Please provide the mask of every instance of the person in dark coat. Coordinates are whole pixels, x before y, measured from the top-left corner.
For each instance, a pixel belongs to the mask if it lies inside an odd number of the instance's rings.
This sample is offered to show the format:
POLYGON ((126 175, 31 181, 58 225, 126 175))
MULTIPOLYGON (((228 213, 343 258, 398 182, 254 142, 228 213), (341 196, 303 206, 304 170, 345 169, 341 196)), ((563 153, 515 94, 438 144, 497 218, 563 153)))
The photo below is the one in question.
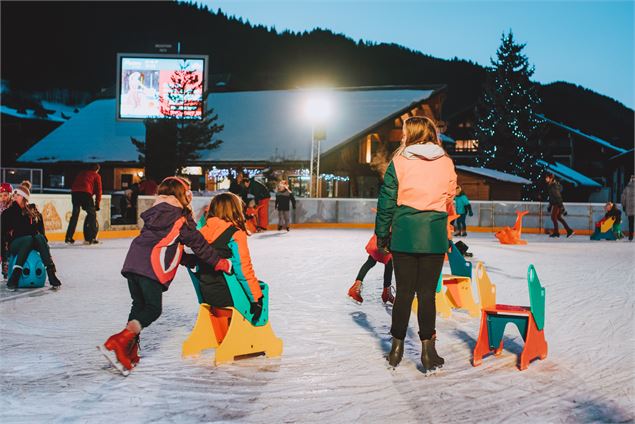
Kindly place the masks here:
POLYGON ((119 333, 113 335, 99 348, 102 352, 115 367, 125 375, 138 363, 138 342, 140 331, 158 319, 162 311, 162 293, 167 291, 175 275, 183 253, 183 245, 189 246, 201 261, 227 273, 231 272, 231 262, 221 258, 196 229, 190 205, 192 198, 189 181, 178 177, 167 177, 158 187, 158 198, 153 206, 141 214, 144 224, 139 235, 132 241, 121 272, 128 282, 128 286, 132 300, 132 304, 126 328, 119 333))
POLYGON ((50 285, 54 288, 60 287, 61 283, 56 274, 56 269, 50 251, 48 241, 45 236, 42 216, 33 205, 29 205, 30 187, 24 183, 13 190, 13 202, 10 207, 3 212, 1 218, 1 227, 2 239, 1 244, 3 248, 2 256, 4 257, 8 254, 16 256, 16 261, 7 285, 9 289, 15 290, 22 275, 22 268, 30 252, 35 249, 39 252, 47 272, 50 285))
POLYGON ((558 221, 562 223, 566 230, 567 238, 571 236, 574 232, 562 217, 564 210, 563 200, 561 192, 562 192, 562 187, 553 174, 547 174, 545 178, 548 186, 547 189, 548 191, 549 203, 551 210, 551 218, 554 228, 550 238, 559 237, 558 221))
POLYGON ((289 215, 290 207, 291 205, 295 210, 296 204, 295 198, 286 181, 281 181, 279 185, 275 200, 275 209, 278 210, 278 229, 279 231, 285 228, 288 232, 290 228, 290 219, 289 215))
POLYGON ((268 219, 269 215, 268 213, 270 197, 271 197, 269 190, 265 184, 253 178, 249 179, 246 179, 245 184, 247 188, 248 194, 252 194, 255 199, 258 216, 257 218, 258 224, 258 230, 263 231, 267 229, 268 225, 268 219))
POLYGON ((87 214, 84 224, 84 236, 86 244, 94 244, 98 243, 97 238, 98 229, 96 212, 100 210, 100 203, 102 195, 102 183, 101 178, 98 172, 100 168, 99 164, 91 164, 90 169, 82 171, 78 174, 74 181, 71 189, 72 203, 73 207, 71 216, 65 238, 66 244, 74 244, 73 238, 79 217, 80 209, 84 209, 87 214), (93 196, 95 196, 95 200, 93 202, 93 196))

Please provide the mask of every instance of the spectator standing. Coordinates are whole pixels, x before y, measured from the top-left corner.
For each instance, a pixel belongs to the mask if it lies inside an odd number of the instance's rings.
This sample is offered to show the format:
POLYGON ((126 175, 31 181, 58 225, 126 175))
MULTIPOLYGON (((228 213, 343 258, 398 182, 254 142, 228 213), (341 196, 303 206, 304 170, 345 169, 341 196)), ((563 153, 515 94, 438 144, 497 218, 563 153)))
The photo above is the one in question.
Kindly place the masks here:
POLYGON ((99 164, 92 164, 89 169, 80 172, 74 181, 71 189, 72 201, 72 213, 67 230, 65 240, 66 244, 72 244, 76 241, 73 238, 79 217, 80 209, 84 209, 87 214, 84 224, 84 232, 85 244, 98 244, 97 238, 98 228, 96 212, 100 210, 100 203, 102 195, 102 182, 99 173, 100 168, 99 164))
POLYGON ((628 220, 629 241, 633 240, 634 223, 635 213, 635 175, 631 175, 630 180, 624 189, 622 193, 621 200, 622 208, 628 220))
POLYGON ((294 210, 296 206, 295 198, 288 186, 288 181, 282 180, 279 185, 275 200, 275 208, 278 212, 278 229, 279 231, 285 228, 288 232, 290 228, 290 215, 289 217, 290 205, 294 210))

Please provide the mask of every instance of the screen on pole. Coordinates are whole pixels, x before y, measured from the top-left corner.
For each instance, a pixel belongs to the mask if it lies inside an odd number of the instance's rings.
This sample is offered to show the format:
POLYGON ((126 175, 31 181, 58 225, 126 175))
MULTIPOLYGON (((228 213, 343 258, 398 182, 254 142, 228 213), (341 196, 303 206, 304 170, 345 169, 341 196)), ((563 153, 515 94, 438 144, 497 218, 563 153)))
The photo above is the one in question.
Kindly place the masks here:
POLYGON ((201 119, 203 114, 207 69, 207 56, 192 56, 128 54, 118 54, 117 103, 117 118, 125 120, 156 118, 201 119))

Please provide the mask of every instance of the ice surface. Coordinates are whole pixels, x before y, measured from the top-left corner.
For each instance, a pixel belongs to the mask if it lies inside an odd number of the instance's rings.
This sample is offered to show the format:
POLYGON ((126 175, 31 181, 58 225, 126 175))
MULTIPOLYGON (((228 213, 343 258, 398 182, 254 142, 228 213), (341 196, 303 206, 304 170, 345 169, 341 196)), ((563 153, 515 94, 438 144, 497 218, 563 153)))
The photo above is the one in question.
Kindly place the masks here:
POLYGON ((227 422, 256 423, 309 422, 331 423, 517 422, 628 422, 634 419, 635 342, 633 243, 623 242, 590 242, 587 237, 553 240, 537 235, 525 235, 527 246, 500 246, 492 234, 472 234, 465 240, 476 259, 484 261, 502 304, 528 304, 526 269, 533 262, 546 292, 546 338, 549 344, 549 358, 533 362, 523 373, 514 366, 523 342, 515 329, 508 328, 502 357, 487 357, 479 368, 469 364, 480 322, 459 310, 448 320, 437 318, 438 349, 447 364, 438 374, 426 377, 417 369, 420 346, 417 340, 415 315, 411 319, 404 360, 394 372, 387 369, 383 357, 389 348, 390 310, 380 302, 382 270, 379 264, 367 275, 363 306, 353 304, 344 296, 366 256, 364 249, 371 230, 293 230, 289 233, 266 232, 249 239, 257 276, 271 285, 271 320, 275 333, 284 340, 284 355, 279 359, 253 358, 214 368, 212 350, 197 359, 180 359, 181 344, 193 326, 197 311, 196 297, 184 269, 164 297, 163 316, 142 334, 142 362, 125 378, 111 368, 95 347, 126 324, 130 301, 125 281, 118 273, 131 240, 106 240, 98 246, 68 246, 53 243, 52 251, 64 286, 62 290, 9 293, 2 289, 0 308, 0 365, 1 375, 0 422, 47 423, 227 422))

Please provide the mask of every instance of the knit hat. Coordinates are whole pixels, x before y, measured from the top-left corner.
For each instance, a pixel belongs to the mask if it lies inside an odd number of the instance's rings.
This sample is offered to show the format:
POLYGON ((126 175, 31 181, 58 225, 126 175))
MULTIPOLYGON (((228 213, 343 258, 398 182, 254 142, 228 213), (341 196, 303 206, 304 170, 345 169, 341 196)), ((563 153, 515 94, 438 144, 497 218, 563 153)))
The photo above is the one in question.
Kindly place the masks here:
POLYGON ((13 190, 13 186, 12 188, 11 184, 5 182, 0 185, 0 193, 11 193, 13 190))
POLYGON ((13 193, 19 195, 23 197, 28 201, 30 196, 30 189, 25 185, 21 185, 14 189, 13 193))

